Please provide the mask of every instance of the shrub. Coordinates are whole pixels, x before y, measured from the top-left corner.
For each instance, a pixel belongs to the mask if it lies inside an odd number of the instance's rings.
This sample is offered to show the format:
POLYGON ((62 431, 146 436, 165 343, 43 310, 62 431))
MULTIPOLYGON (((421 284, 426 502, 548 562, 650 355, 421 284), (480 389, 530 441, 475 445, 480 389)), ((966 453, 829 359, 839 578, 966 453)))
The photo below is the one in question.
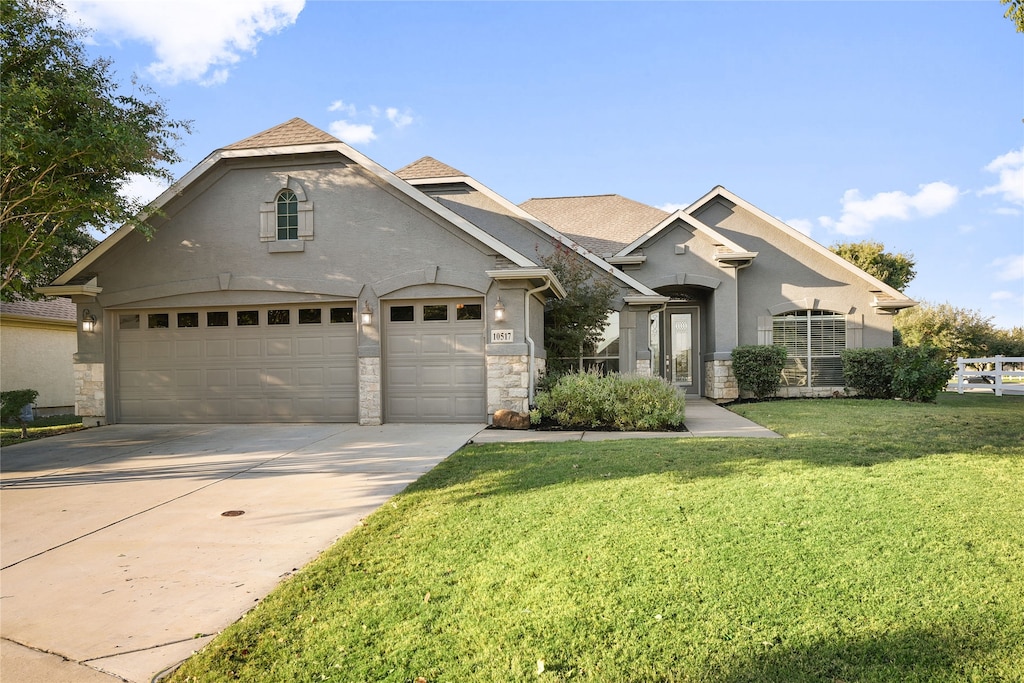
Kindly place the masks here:
POLYGON ((888 399, 893 397, 894 355, 894 348, 869 348, 867 349, 847 349, 842 352, 843 378, 847 387, 856 390, 862 396, 869 398, 877 398, 888 399))
POLYGON ((915 347, 898 347, 893 349, 893 365, 892 394, 898 398, 911 401, 934 402, 939 392, 943 390, 955 371, 955 364, 947 359, 944 350, 927 344, 915 347))
POLYGON ((595 371, 563 375, 546 391, 537 394, 536 408, 540 415, 566 428, 613 428, 625 431, 647 431, 678 427, 684 420, 684 398, 673 386, 660 378, 615 374, 604 376, 595 371))
POLYGON ((782 346, 768 345, 736 346, 732 352, 732 367, 740 389, 751 391, 759 400, 776 394, 781 384, 781 375, 787 355, 786 349, 782 346))
POLYGON ((22 412, 25 407, 35 401, 38 396, 38 391, 31 389, 23 389, 0 392, 0 421, 7 423, 16 423, 20 425, 23 439, 28 437, 27 425, 22 416, 22 412))

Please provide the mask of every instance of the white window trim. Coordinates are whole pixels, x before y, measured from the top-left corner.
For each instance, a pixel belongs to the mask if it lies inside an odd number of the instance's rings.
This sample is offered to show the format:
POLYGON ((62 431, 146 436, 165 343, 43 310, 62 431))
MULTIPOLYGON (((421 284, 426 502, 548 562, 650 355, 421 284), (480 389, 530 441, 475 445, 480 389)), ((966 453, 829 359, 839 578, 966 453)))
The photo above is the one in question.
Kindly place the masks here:
POLYGON ((301 183, 295 178, 289 176, 285 187, 278 188, 274 193, 270 201, 262 202, 260 210, 260 241, 269 243, 268 250, 272 253, 304 251, 304 242, 314 240, 314 222, 313 218, 314 204, 308 199, 301 183), (291 190, 296 196, 298 200, 298 240, 277 240, 277 199, 281 191, 286 189, 291 190))

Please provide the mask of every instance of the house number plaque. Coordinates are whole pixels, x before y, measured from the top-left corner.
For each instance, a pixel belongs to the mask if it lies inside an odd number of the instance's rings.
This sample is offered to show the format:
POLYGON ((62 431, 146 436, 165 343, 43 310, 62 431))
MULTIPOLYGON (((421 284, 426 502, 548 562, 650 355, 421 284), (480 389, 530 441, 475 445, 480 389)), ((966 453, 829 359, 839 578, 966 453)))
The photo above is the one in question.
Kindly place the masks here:
POLYGON ((512 343, 514 339, 514 330, 496 329, 491 330, 490 343, 512 343))

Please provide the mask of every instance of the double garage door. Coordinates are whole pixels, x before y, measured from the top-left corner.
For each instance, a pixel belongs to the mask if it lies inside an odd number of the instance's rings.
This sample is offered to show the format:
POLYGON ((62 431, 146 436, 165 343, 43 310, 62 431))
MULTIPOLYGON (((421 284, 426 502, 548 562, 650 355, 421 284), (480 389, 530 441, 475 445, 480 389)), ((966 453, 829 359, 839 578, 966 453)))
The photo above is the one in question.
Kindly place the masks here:
POLYGON ((316 305, 264 306, 205 309, 167 309, 118 312, 115 350, 118 418, 122 422, 354 422, 358 416, 356 333, 353 303, 316 305))
MULTIPOLYGON (((115 397, 118 421, 129 423, 180 422, 354 422, 358 420, 358 372, 355 303, 342 303, 119 311, 115 315, 115 397)), ((386 303, 381 316, 384 334, 384 419, 393 422, 477 422, 486 419, 484 324, 480 300, 416 300, 386 303)))

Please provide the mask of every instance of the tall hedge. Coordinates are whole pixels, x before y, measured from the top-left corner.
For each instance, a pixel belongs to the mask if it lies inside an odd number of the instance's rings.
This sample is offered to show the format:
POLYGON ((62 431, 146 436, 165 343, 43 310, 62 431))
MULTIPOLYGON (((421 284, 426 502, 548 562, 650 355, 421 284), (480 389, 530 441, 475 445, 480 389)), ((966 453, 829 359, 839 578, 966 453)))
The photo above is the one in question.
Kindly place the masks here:
POLYGON ((955 370, 955 366, 945 358, 943 350, 929 345, 916 346, 903 346, 890 348, 848 349, 842 353, 843 375, 848 388, 856 389, 860 395, 870 398, 897 398, 910 401, 933 402, 943 389, 955 370))
POLYGON ((732 352, 732 367, 740 389, 751 391, 760 400, 777 394, 782 380, 781 374, 787 357, 786 349, 782 346, 768 345, 736 346, 732 352))
POLYGON ((841 353, 844 380, 847 388, 854 389, 862 396, 869 398, 889 399, 893 397, 894 355, 892 348, 868 348, 864 349, 846 349, 841 353))

